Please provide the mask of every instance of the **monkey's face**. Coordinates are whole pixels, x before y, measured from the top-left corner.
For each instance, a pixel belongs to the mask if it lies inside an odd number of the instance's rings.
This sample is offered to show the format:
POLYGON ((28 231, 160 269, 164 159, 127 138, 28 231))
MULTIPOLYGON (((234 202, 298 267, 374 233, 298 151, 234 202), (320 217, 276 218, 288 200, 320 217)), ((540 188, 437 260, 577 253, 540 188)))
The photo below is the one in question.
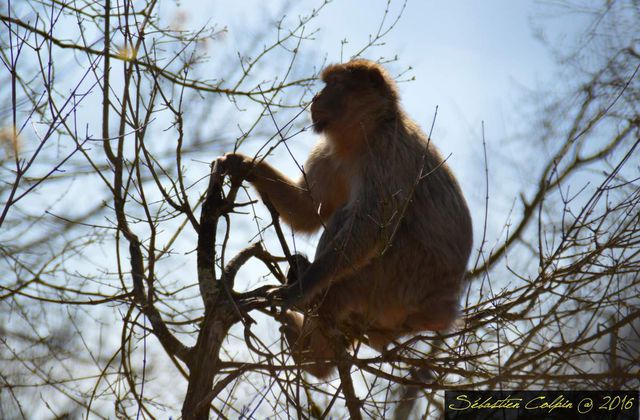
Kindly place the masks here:
POLYGON ((318 133, 325 131, 331 124, 339 121, 341 116, 344 112, 346 95, 344 82, 334 79, 327 81, 326 85, 314 98, 311 105, 311 116, 314 126, 314 130, 318 133))
POLYGON ((330 66, 323 71, 322 78, 326 85, 313 99, 311 107, 311 116, 315 131, 319 133, 325 131, 342 130, 374 122, 382 115, 388 115, 392 107, 395 107, 396 97, 395 89, 392 82, 381 71, 379 66, 364 60, 355 60, 348 63, 330 66))

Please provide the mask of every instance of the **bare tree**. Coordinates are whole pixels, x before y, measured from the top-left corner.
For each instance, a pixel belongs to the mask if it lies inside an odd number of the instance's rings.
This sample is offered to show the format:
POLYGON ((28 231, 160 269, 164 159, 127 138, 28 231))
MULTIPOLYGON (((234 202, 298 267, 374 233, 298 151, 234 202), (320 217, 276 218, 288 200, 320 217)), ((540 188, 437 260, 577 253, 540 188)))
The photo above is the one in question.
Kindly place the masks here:
MULTIPOLYGON (((285 280, 285 273, 301 240, 281 227, 277 213, 242 184, 226 179, 214 158, 238 148, 261 159, 279 153, 296 162, 288 141, 306 131, 303 115, 324 59, 312 53, 316 19, 328 2, 292 18, 285 3, 275 24, 251 29, 239 49, 225 46, 226 27, 204 25, 196 31, 184 30, 181 12, 158 1, 105 3, 23 0, 2 5, 0 96, 0 172, 0 318, 0 408, 5 418, 76 417, 166 417, 181 414, 184 419, 275 417, 323 418, 335 414, 353 417, 406 417, 414 410, 427 416, 442 413, 442 389, 545 388, 636 388, 640 385, 639 306, 640 181, 637 158, 640 139, 640 52, 637 45, 640 11, 638 2, 613 1, 593 11, 583 46, 558 50, 571 73, 570 92, 546 101, 527 143, 538 157, 498 241, 486 227, 497 191, 486 190, 484 235, 479 240, 460 324, 452 331, 406 338, 381 355, 360 347, 342 357, 337 378, 318 382, 300 372, 281 343, 278 315, 269 293, 285 280)), ((378 28, 365 45, 354 47, 354 55, 370 54, 398 21, 405 3, 387 3, 378 28)), ((485 155, 486 186, 495 163, 485 155)))

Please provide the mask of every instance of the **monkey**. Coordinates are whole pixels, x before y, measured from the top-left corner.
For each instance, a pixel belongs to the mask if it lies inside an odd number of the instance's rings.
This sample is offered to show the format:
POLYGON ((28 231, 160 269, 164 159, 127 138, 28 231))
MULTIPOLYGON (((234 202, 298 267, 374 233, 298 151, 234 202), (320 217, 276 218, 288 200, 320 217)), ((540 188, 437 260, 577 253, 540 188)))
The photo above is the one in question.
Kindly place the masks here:
POLYGON ((272 203, 284 221, 296 232, 311 233, 323 228, 313 261, 298 265, 299 276, 290 274, 283 293, 284 332, 295 362, 303 369, 319 378, 325 378, 333 372, 336 348, 332 341, 336 331, 344 335, 344 346, 360 341, 379 351, 404 335, 447 329, 457 318, 466 269, 472 246, 472 222, 470 212, 460 187, 447 163, 431 140, 402 109, 396 82, 380 64, 363 59, 355 59, 345 63, 328 65, 320 74, 325 87, 312 99, 310 109, 314 132, 320 135, 305 164, 303 177, 292 180, 267 163, 236 153, 230 153, 220 158, 229 175, 244 178, 272 203))

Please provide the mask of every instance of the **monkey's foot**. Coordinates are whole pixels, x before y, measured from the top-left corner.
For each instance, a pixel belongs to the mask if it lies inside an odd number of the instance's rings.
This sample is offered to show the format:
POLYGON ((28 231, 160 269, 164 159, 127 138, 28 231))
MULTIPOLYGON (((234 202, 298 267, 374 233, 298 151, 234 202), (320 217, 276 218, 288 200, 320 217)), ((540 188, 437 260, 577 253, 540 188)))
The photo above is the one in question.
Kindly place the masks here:
POLYGON ((282 307, 281 312, 283 314, 291 307, 286 305, 286 292, 287 286, 278 286, 270 289, 266 291, 266 297, 272 306, 278 306, 282 307))

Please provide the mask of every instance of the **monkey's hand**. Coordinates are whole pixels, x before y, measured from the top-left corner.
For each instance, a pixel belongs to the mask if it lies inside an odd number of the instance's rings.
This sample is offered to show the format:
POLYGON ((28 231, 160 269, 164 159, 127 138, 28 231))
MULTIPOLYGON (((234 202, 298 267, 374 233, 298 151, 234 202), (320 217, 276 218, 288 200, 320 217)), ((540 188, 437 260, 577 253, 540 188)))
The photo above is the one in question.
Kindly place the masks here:
POLYGON ((297 282, 303 276, 304 272, 308 269, 311 264, 307 258, 302 254, 297 253, 292 256, 292 261, 286 275, 287 285, 291 285, 297 282))
POLYGON ((295 253, 292 257, 291 263, 286 275, 287 283, 283 286, 273 290, 269 293, 269 297, 275 304, 282 304, 282 313, 284 313, 294 305, 298 305, 301 301, 299 298, 300 286, 299 281, 311 264, 304 254, 295 253))
POLYGON ((311 304, 322 290, 320 286, 323 283, 320 281, 322 274, 317 265, 310 264, 304 273, 296 283, 289 284, 282 289, 281 296, 283 302, 282 309, 285 311, 295 306, 299 309, 305 309, 311 304))
POLYGON ((228 153, 216 160, 222 165, 224 170, 231 178, 250 181, 251 182, 255 177, 255 164, 252 158, 238 153, 228 153))
POLYGON ((295 306, 297 307, 302 306, 303 300, 303 294, 300 288, 300 282, 295 282, 297 283, 290 284, 283 288, 281 293, 282 305, 282 311, 283 313, 295 306))

